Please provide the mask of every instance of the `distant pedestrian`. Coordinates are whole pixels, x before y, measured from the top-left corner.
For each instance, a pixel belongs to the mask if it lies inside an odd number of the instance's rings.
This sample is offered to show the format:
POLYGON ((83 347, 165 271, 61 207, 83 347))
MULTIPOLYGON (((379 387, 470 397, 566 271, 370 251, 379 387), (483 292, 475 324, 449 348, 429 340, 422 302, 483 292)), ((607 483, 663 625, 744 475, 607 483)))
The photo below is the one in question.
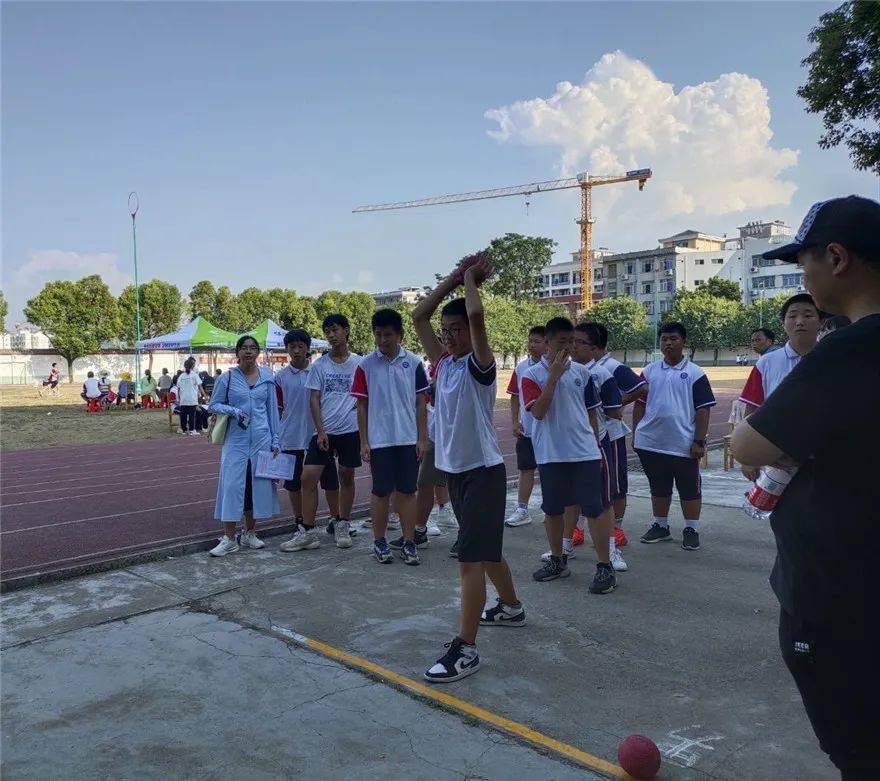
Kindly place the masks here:
POLYGON ((157 381, 157 392, 160 399, 164 401, 168 395, 173 383, 173 379, 169 373, 167 368, 163 368, 160 376, 157 381))
POLYGON ((765 253, 764 257, 802 265, 805 284, 820 309, 845 315, 853 324, 827 336, 797 364, 760 407, 734 430, 731 446, 735 459, 751 467, 799 465, 769 517, 777 545, 777 558, 769 581, 780 603, 779 640, 783 657, 796 683, 820 745, 847 781, 880 779, 880 755, 877 751, 877 704, 880 699, 876 635, 880 590, 878 586, 876 543, 880 497, 876 452, 880 436, 880 409, 876 402, 880 371, 880 202, 852 196, 814 204, 791 243, 765 253))
POLYGON ((176 384, 179 408, 180 426, 183 434, 193 436, 201 434, 202 428, 196 414, 196 409, 202 396, 201 380, 195 370, 195 358, 189 357, 184 364, 184 370, 177 379, 176 384))
POLYGON ((759 356, 778 348, 774 345, 775 337, 774 332, 767 328, 760 327, 753 330, 750 335, 750 345, 756 354, 759 356))
POLYGON ((280 426, 274 374, 267 368, 257 366, 256 361, 261 348, 254 337, 245 335, 239 339, 234 350, 239 364, 222 375, 215 384, 213 396, 208 407, 210 413, 231 416, 222 450, 214 518, 222 524, 224 533, 217 546, 210 551, 212 556, 223 556, 240 550, 236 538, 236 526, 243 516, 245 527, 238 540, 242 546, 254 549, 264 548, 265 544, 255 534, 256 520, 270 518, 279 511, 274 480, 256 477, 253 473, 257 456, 262 451, 280 452, 279 439, 280 426))
POLYGON ((57 362, 52 362, 50 370, 47 379, 43 381, 40 391, 40 395, 42 396, 48 386, 52 395, 60 395, 58 391, 59 379, 60 374, 57 362))

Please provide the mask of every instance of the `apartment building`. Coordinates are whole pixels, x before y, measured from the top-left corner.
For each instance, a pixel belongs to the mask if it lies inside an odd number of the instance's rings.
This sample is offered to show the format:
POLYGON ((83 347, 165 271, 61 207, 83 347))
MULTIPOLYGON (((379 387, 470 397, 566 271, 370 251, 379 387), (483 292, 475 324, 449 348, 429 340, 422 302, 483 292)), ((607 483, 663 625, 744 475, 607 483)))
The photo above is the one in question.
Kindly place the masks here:
POLYGON ((371 294, 377 306, 382 307, 392 306, 394 304, 401 301, 410 304, 416 304, 424 295, 424 289, 420 287, 402 287, 398 289, 390 291, 385 291, 371 294))

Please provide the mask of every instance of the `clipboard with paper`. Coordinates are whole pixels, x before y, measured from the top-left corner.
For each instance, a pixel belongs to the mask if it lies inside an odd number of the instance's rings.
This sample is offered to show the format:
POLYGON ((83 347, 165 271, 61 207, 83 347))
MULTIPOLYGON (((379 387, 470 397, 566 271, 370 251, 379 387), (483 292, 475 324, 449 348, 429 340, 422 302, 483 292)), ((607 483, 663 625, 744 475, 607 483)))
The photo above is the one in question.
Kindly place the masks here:
POLYGON ((269 451, 260 451, 257 455, 254 476, 258 478, 277 480, 289 480, 293 479, 296 463, 296 456, 279 452, 276 457, 269 451))

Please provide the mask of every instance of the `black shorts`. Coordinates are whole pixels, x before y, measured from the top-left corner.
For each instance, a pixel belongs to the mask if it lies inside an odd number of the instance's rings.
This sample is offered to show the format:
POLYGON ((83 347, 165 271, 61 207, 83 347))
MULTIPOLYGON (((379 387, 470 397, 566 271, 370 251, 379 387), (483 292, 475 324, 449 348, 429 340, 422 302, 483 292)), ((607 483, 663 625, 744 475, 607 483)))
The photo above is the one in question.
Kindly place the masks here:
POLYGON ((698 459, 659 453, 638 448, 636 451, 649 482, 652 497, 665 498, 672 497, 673 481, 681 501, 688 501, 701 498, 701 479, 698 459))
POLYGON ((610 504, 610 496, 607 471, 604 467, 603 459, 577 462, 558 462, 538 465, 542 494, 542 509, 545 514, 551 516, 562 516, 567 506, 579 506, 582 514, 588 518, 598 518, 610 504))
POLYGON ((42 382, 42 386, 45 387, 49 386, 53 389, 55 389, 58 385, 58 380, 46 380, 42 382))
POLYGON ((372 475, 372 494, 381 498, 388 497, 392 492, 396 491, 402 494, 410 495, 416 493, 419 468, 415 445, 402 445, 371 449, 370 456, 370 464, 372 475))
POLYGON ((611 442, 610 457, 608 464, 609 471, 616 476, 616 486, 612 477, 612 499, 618 499, 625 498, 628 493, 628 472, 626 438, 627 437, 623 436, 611 442))
POLYGON ((780 610, 779 639, 783 658, 796 683, 812 726, 822 748, 842 773, 844 779, 880 779, 880 757, 876 750, 876 707, 880 694, 880 679, 877 674, 876 660, 875 621, 844 622, 836 626, 816 626, 780 610))
POLYGON ((516 444, 517 467, 519 471, 528 471, 537 469, 532 440, 529 436, 519 435, 516 444))
MULTIPOLYGON (((284 453, 295 456, 296 460, 295 465, 294 475, 292 479, 284 481, 284 488, 289 491, 298 492, 301 490, 301 478, 304 462, 305 450, 283 450, 284 453)), ((320 477, 320 486, 323 491, 337 491, 339 488, 338 475, 335 463, 331 460, 330 464, 324 467, 320 477)))
POLYGON ((480 467, 465 472, 448 474, 448 487, 453 511, 459 523, 458 542, 458 561, 463 562, 501 562, 507 487, 504 463, 490 467, 480 467))
POLYGON ((319 449, 317 443, 317 435, 313 435, 306 452, 305 465, 310 466, 321 465, 325 467, 333 463, 335 457, 338 461, 340 467, 355 469, 362 465, 360 453, 360 437, 358 431, 335 435, 328 435, 329 447, 326 451, 319 449))
POLYGON ((447 474, 436 468, 435 459, 435 443, 429 439, 427 450, 419 466, 417 482, 417 488, 420 489, 428 487, 446 487, 447 483, 447 474))

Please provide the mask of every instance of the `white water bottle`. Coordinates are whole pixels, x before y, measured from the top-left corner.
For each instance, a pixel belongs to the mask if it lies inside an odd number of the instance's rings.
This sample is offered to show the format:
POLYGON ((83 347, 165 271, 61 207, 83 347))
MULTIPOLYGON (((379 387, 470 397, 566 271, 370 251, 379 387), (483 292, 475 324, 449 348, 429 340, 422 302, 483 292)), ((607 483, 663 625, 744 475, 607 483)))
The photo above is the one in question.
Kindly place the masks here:
POLYGON ((768 520, 782 494, 798 470, 799 464, 785 465, 777 463, 777 464, 760 468, 758 476, 753 487, 747 495, 742 507, 743 511, 751 517, 762 520, 768 520))

